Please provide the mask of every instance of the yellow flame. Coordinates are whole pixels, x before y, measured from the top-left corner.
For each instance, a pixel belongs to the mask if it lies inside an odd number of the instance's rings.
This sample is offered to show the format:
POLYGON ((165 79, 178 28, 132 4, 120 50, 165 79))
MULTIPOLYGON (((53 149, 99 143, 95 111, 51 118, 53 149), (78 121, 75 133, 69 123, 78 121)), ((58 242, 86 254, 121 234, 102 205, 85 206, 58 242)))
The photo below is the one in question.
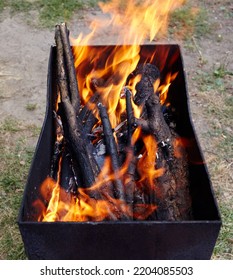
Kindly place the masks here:
MULTIPOLYGON (((82 94, 82 100, 85 104, 89 96, 94 94, 93 89, 91 89, 90 84, 93 79, 105 82, 99 87, 95 88, 103 98, 104 105, 107 106, 111 124, 114 128, 119 121, 122 112, 118 111, 119 107, 120 93, 130 73, 134 71, 140 59, 139 53, 140 49, 139 45, 144 43, 148 37, 151 42, 160 31, 164 32, 167 28, 169 13, 182 4, 183 0, 153 0, 141 1, 133 0, 127 1, 113 0, 106 3, 99 3, 103 13, 110 15, 110 17, 103 20, 94 20, 89 27, 93 30, 85 38, 81 33, 76 40, 72 39, 73 48, 80 90, 82 94), (89 47, 95 35, 98 34, 98 30, 105 28, 110 28, 110 33, 117 31, 118 37, 115 48, 107 57, 104 65, 100 68, 99 57, 103 60, 104 54, 108 51, 107 47, 99 49, 93 49, 89 47), (88 67, 92 70, 87 71, 88 67)), ((132 86, 133 95, 135 92, 134 87, 138 80, 138 76, 132 86)))
POLYGON ((110 27, 112 31, 118 34, 118 43, 127 44, 132 44, 137 45, 143 43, 148 37, 151 42, 159 32, 164 33, 167 29, 169 13, 179 6, 185 2, 182 0, 151 0, 141 1, 135 0, 123 1, 117 0, 113 0, 106 3, 99 3, 100 7, 105 14, 109 14, 110 18, 103 21, 93 21, 91 25, 92 29, 92 36, 98 28, 110 27))
POLYGON ((156 169, 155 163, 156 163, 157 143, 153 135, 143 135, 142 138, 145 146, 145 150, 143 154, 138 163, 138 168, 140 175, 141 176, 140 181, 144 181, 148 183, 150 187, 154 188, 154 179, 163 175, 164 170, 162 168, 158 169, 156 169))
POLYGON ((162 105, 166 102, 168 94, 169 88, 172 82, 173 81, 174 81, 178 74, 178 72, 174 73, 175 74, 168 73, 165 80, 165 83, 158 88, 160 98, 160 102, 162 105))
MULTIPOLYGON (((141 45, 148 40, 152 41, 158 34, 166 31, 168 23, 169 13, 182 4, 184 0, 148 0, 144 1, 132 0, 127 1, 119 0, 113 0, 99 5, 104 13, 110 16, 104 20, 95 20, 90 24, 91 32, 87 36, 79 35, 77 39, 71 38, 73 49, 74 59, 82 105, 86 104, 92 95, 98 93, 103 104, 107 107, 112 127, 115 128, 121 121, 122 113, 125 113, 125 101, 121 97, 121 93, 124 86, 129 87, 134 97, 136 91, 135 87, 141 78, 141 74, 129 79, 129 75, 135 70, 140 60, 141 45), (108 32, 118 34, 118 39, 115 47, 91 47, 94 38, 98 35, 98 31, 108 27, 108 32)), ((133 214, 132 208, 123 201, 114 198, 111 186, 112 181, 116 179, 116 172, 112 172, 110 158, 106 156, 104 165, 94 185, 87 189, 79 188, 77 196, 72 195, 64 190, 60 185, 61 159, 59 163, 58 178, 57 182, 50 178, 45 179, 41 187, 42 201, 49 201, 46 207, 39 199, 34 205, 41 209, 42 213, 37 220, 44 221, 98 221, 110 219, 119 219, 124 214, 131 218, 144 219, 156 209, 156 205, 135 204, 133 214), (94 198, 98 192, 99 199, 94 198)), ((154 179, 163 174, 164 169, 156 169, 155 163, 156 159, 157 144, 153 136, 143 136, 140 128, 136 128, 132 136, 132 146, 140 139, 145 144, 141 159, 138 159, 137 168, 140 178, 135 183, 138 188, 143 185, 151 189, 155 188, 154 179)), ((167 75, 164 85, 160 85, 159 78, 154 84, 154 92, 159 91, 162 105, 166 101, 168 90, 171 83, 178 73, 167 75)), ((117 173, 117 179, 122 180, 125 184, 129 183, 128 169, 133 155, 131 150, 126 157, 126 161, 117 173)), ((139 107, 132 102, 135 117, 139 118, 143 109, 139 107)), ((165 50, 164 59, 161 63, 160 70, 164 67, 168 51, 165 50)), ((91 109, 98 119, 97 110, 91 104, 91 109)), ((148 61, 152 62, 157 53, 153 53, 148 61)), ((56 110, 59 108, 57 103, 56 110)))

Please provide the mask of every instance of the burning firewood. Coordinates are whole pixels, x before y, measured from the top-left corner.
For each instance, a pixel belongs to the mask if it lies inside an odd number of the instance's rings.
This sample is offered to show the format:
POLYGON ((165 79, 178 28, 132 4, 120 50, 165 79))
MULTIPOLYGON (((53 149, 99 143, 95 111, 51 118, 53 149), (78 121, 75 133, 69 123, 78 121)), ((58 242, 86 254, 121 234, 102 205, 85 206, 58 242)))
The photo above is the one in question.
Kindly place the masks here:
POLYGON ((175 156, 174 144, 178 136, 174 131, 170 129, 164 118, 160 101, 158 94, 154 93, 153 85, 159 76, 157 69, 149 64, 146 64, 140 71, 142 78, 136 87, 138 89, 134 100, 139 104, 145 103, 146 115, 146 119, 136 119, 134 124, 141 126, 144 133, 154 135, 158 144, 157 159, 155 164, 157 168, 163 168, 164 174, 155 179, 156 187, 154 193, 150 196, 155 198, 155 201, 158 206, 156 213, 158 220, 179 220, 191 218, 191 201, 188 184, 188 176, 187 157, 184 149, 180 145, 180 153, 179 158, 175 156))
POLYGON ((134 126, 134 114, 132 104, 132 95, 131 91, 127 88, 125 88, 126 103, 127 121, 127 139, 128 137, 126 154, 127 152, 126 160, 130 161, 128 165, 128 169, 126 173, 125 184, 125 189, 127 200, 127 202, 133 205, 134 201, 134 195, 136 187, 135 179, 136 163, 136 158, 134 154, 134 149, 132 141, 133 130, 134 126))
POLYGON ((67 27, 65 23, 63 23, 56 27, 60 29, 60 34, 62 42, 65 59, 68 71, 67 72, 68 79, 68 83, 70 94, 71 103, 74 108, 76 115, 78 115, 80 107, 80 98, 79 94, 77 81, 76 76, 76 72, 74 66, 74 61, 69 41, 69 34, 67 27))
POLYGON ((149 64, 143 65, 139 65, 134 74, 135 76, 137 75, 141 75, 141 80, 137 83, 136 88, 136 93, 134 99, 134 103, 137 105, 141 105, 146 101, 148 97, 154 93, 154 84, 156 80, 160 78, 160 73, 157 67, 154 65, 147 63, 149 64))
POLYGON ((81 120, 83 124, 83 135, 84 137, 89 134, 90 134, 93 127, 97 122, 98 120, 93 113, 91 109, 92 107, 92 109, 97 106, 96 105, 100 98, 100 95, 97 93, 92 96, 91 96, 89 100, 82 109, 79 115, 79 117, 81 120))
POLYGON ((134 114, 132 104, 132 94, 128 88, 125 89, 126 100, 126 104, 127 120, 127 125, 128 141, 128 145, 131 150, 132 148, 132 142, 131 144, 133 131, 134 121, 134 114))
MULTIPOLYGON (((68 72, 74 72, 69 69, 65 69, 66 64, 65 61, 64 51, 65 47, 61 38, 61 33, 59 26, 56 26, 55 39, 57 47, 57 68, 58 84, 61 96, 62 104, 64 109, 65 115, 65 120, 67 124, 67 131, 65 132, 67 135, 66 139, 74 157, 78 164, 83 176, 83 187, 89 187, 94 184, 96 176, 98 175, 98 166, 95 161, 94 157, 90 153, 90 152, 87 148, 87 144, 85 140, 82 136, 82 127, 80 119, 77 117, 76 110, 72 102, 73 97, 70 97, 69 90, 67 75, 68 72)), ((74 68, 74 65, 70 66, 72 68, 74 68)))
POLYGON ((93 221, 97 219, 102 215, 105 220, 151 219, 166 220, 185 220, 191 218, 191 201, 189 193, 187 159, 185 151, 179 141, 179 137, 172 127, 168 123, 168 119, 163 112, 160 98, 157 91, 160 80, 160 72, 156 66, 150 63, 139 64, 133 72, 128 74, 119 88, 118 95, 112 97, 111 89, 117 87, 124 68, 121 63, 115 73, 111 69, 107 75, 99 76, 98 70, 95 78, 95 69, 92 70, 88 90, 84 99, 81 91, 79 92, 72 51, 69 41, 66 24, 56 25, 55 38, 57 49, 57 83, 61 101, 55 113, 57 126, 54 153, 51 163, 51 176, 57 181, 56 188, 60 183, 56 170, 58 163, 62 158, 65 150, 66 158, 63 164, 69 163, 69 174, 67 191, 74 195, 72 209, 76 209, 81 219, 93 221), (119 117, 112 120, 109 106, 108 99, 117 103, 114 108, 119 117), (62 126, 62 137, 58 137, 60 132, 62 126), (105 91, 110 94, 105 99, 105 91), (134 78, 137 82, 133 83, 134 78))
POLYGON ((61 119, 54 110, 55 127, 56 129, 55 128, 56 139, 54 144, 53 155, 51 161, 50 177, 56 180, 57 179, 57 175, 56 172, 58 169, 59 162, 62 152, 64 145, 64 133, 61 119))
POLYGON ((122 182, 119 177, 120 164, 119 163, 118 159, 118 155, 116 143, 112 132, 112 128, 109 120, 106 108, 100 103, 99 102, 98 107, 103 127, 104 137, 106 145, 107 154, 110 156, 111 160, 111 166, 115 177, 113 183, 115 187, 116 198, 117 197, 123 201, 125 200, 125 196, 124 189, 122 182))
POLYGON ((163 175, 156 179, 157 187, 155 192, 156 196, 156 202, 158 206, 157 211, 157 216, 159 220, 181 220, 189 219, 191 216, 191 200, 188 185, 188 175, 187 156, 184 149, 180 144, 179 149, 179 155, 175 155, 174 145, 178 135, 171 131, 164 119, 159 98, 155 93, 148 98, 145 105, 146 105, 148 120, 148 125, 149 129, 156 139, 158 144, 157 160, 156 162, 157 168, 162 168, 165 170, 163 175))

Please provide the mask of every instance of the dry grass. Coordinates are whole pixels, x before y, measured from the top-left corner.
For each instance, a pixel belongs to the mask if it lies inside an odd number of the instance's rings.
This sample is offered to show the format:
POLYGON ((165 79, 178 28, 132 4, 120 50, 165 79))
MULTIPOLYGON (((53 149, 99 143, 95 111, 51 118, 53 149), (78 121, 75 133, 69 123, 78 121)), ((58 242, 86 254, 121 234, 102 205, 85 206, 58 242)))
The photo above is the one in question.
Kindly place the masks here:
POLYGON ((211 180, 214 188, 219 206, 223 224, 214 252, 213 259, 233 259, 233 193, 232 189, 233 181, 233 117, 233 98, 232 94, 233 86, 233 73, 229 72, 227 63, 217 67, 213 67, 208 70, 202 71, 197 71, 196 75, 194 78, 194 83, 198 91, 199 106, 198 113, 202 113, 201 118, 206 129, 200 135, 200 140, 207 163, 208 168, 211 176, 211 180))
POLYGON ((0 213, 1 211, 0 220, 0 259, 24 259, 25 257, 23 245, 16 222, 28 171, 34 150, 34 146, 35 140, 38 136, 39 129, 32 125, 25 126, 14 119, 10 118, 6 118, 5 121, 0 124, 0 213))
POLYGON ((169 31, 171 35, 177 39, 190 41, 193 35, 197 37, 205 36, 211 32, 211 28, 209 23, 208 21, 207 10, 202 7, 198 6, 194 6, 193 1, 187 1, 186 5, 183 6, 173 12, 171 16, 169 27, 169 31))
POLYGON ((222 55, 221 62, 217 64, 215 59, 219 54, 211 58, 206 58, 205 54, 208 50, 201 50, 199 46, 202 40, 209 41, 209 47, 211 48, 219 43, 224 43, 224 37, 229 36, 221 33, 224 19, 229 25, 228 21, 232 21, 233 17, 232 3, 226 0, 214 1, 208 1, 187 1, 187 5, 174 12, 170 25, 170 32, 173 37, 178 38, 183 41, 183 45, 190 51, 197 52, 199 57, 199 64, 196 69, 190 69, 192 79, 189 80, 189 86, 195 94, 192 101, 194 105, 193 108, 196 114, 196 118, 198 125, 198 134, 210 174, 212 183, 220 210, 223 223, 217 243, 214 250, 213 259, 233 259, 233 193, 232 189, 233 181, 233 97, 233 73, 230 69, 230 60, 227 54, 231 52, 231 47, 227 53, 224 50, 226 46, 219 47, 219 51, 222 55))

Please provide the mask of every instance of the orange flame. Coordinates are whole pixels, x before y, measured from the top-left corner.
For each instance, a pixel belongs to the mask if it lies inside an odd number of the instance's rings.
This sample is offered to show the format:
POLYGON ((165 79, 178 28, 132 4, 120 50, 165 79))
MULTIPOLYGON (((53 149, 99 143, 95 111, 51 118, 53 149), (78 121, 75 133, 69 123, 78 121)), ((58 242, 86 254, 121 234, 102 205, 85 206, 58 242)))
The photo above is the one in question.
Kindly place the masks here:
MULTIPOLYGON (((91 88, 91 80, 96 79, 99 81, 106 81, 95 89, 103 98, 104 105, 108 108, 108 112, 110 116, 110 122, 114 128, 119 121, 122 111, 118 111, 119 107, 120 93, 130 73, 134 71, 140 59, 139 53, 140 49, 139 45, 146 41, 148 37, 151 42, 158 33, 164 33, 167 29, 169 14, 173 10, 183 4, 184 0, 153 0, 141 1, 133 0, 127 1, 113 0, 106 3, 99 3, 100 7, 105 14, 109 14, 111 18, 104 20, 96 20, 92 22, 90 27, 93 31, 84 38, 81 33, 77 39, 71 39, 75 58, 75 66, 78 71, 77 77, 79 82, 79 86, 82 97, 82 101, 86 103, 90 96, 94 94, 91 88), (105 28, 110 28, 109 32, 118 34, 117 44, 121 44, 122 46, 116 45, 115 49, 107 56, 105 64, 101 67, 97 66, 99 62, 99 58, 103 59, 105 52, 108 52, 108 47, 97 49, 93 49, 88 47, 100 28, 102 30, 105 28), (87 73, 87 68, 91 69, 87 73)), ((135 93, 134 87, 138 78, 132 86, 133 93, 135 93)))
MULTIPOLYGON (((58 181, 56 182, 51 178, 47 178, 43 183, 40 190, 43 198, 49 201, 47 208, 43 208, 42 216, 38 220, 50 222, 53 221, 86 221, 90 220, 99 221, 110 218, 113 219, 119 219, 122 215, 133 216, 128 206, 122 201, 113 198, 109 195, 110 191, 105 189, 109 182, 114 178, 114 174, 106 176, 109 171, 110 159, 107 158, 101 173, 98 175, 97 183, 87 190, 79 188, 79 195, 76 197, 72 195, 59 185, 58 181), (95 193, 102 194, 104 190, 106 196, 106 200, 102 199, 97 199, 90 197, 95 193), (119 209, 124 209, 123 213, 119 213, 119 209)), ((124 167, 119 175, 122 176, 124 167)), ((39 204, 37 201, 34 205, 39 204)))
POLYGON ((155 165, 156 159, 157 147, 157 143, 155 139, 152 135, 151 135, 142 136, 142 138, 145 146, 145 150, 143 154, 138 163, 138 169, 141 176, 140 182, 141 181, 147 181, 150 187, 154 188, 154 179, 163 175, 163 169, 156 169, 155 165))
MULTIPOLYGON (((178 74, 178 72, 174 73, 175 74, 168 73, 166 77, 165 84, 161 85, 158 89, 160 96, 160 102, 162 105, 165 104, 166 100, 167 100, 168 93, 170 85, 171 85, 172 81, 174 81, 178 74)), ((166 105, 170 105, 168 104, 166 104, 166 105)))
POLYGON ((83 38, 83 34, 80 34, 78 38, 73 41, 77 45, 81 45, 85 46, 89 44, 96 34, 97 36, 99 30, 109 29, 110 32, 118 35, 117 43, 125 45, 129 44, 134 45, 140 45, 148 38, 151 42, 158 33, 165 33, 167 29, 170 12, 181 6, 185 1, 183 0, 148 0, 144 1, 132 0, 127 1, 117 0, 113 0, 106 3, 101 2, 99 5, 103 13, 109 16, 108 18, 94 20, 90 25, 92 32, 83 38))
MULTIPOLYGON (((127 86, 134 96, 136 92, 135 88, 142 75, 129 79, 129 75, 135 70, 140 60, 140 47, 148 38, 151 42, 157 34, 166 32, 169 13, 182 4, 184 0, 149 0, 143 1, 131 0, 127 1, 113 0, 111 2, 99 4, 104 13, 110 14, 110 18, 103 21, 97 20, 92 22, 90 27, 93 31, 85 37, 81 33, 76 40, 71 38, 80 96, 82 105, 86 105, 91 96, 98 93, 102 103, 107 107, 112 129, 118 126, 121 121, 122 114, 125 113, 125 100, 121 98, 122 89, 127 86), (118 40, 115 47, 90 47, 92 40, 97 35, 99 29, 110 28, 112 33, 118 33, 118 40)), ((76 197, 68 192, 60 185, 61 158, 56 182, 51 178, 47 178, 43 183, 40 190, 44 201, 48 201, 47 206, 42 207, 40 200, 34 203, 42 209, 38 221, 95 221, 120 219, 124 215, 137 219, 144 219, 156 209, 156 205, 141 203, 134 205, 134 213, 131 206, 118 199, 113 198, 111 186, 112 181, 116 179, 116 173, 112 172, 110 158, 106 156, 104 165, 94 185, 87 189, 79 188, 76 197)), ((155 165, 156 159, 157 143, 153 136, 143 136, 139 127, 133 132, 131 144, 134 145, 140 139, 144 142, 144 149, 138 157, 136 165, 140 178, 131 183, 137 188, 145 186, 151 191, 155 190, 154 180, 158 177, 163 175, 164 169, 157 169, 155 165)), ((177 74, 170 74, 166 78, 165 85, 160 85, 159 78, 154 84, 154 91, 159 91, 162 105, 166 100, 169 87, 177 74)), ((132 151, 127 154, 125 162, 117 173, 118 179, 123 181, 124 185, 129 184, 128 170, 133 156, 132 151)), ((142 108, 137 106, 132 102, 135 117, 139 118, 142 112, 142 108)), ((91 109, 99 120, 97 111, 94 105, 91 109)), ((150 59, 154 60, 155 52, 150 59)), ((161 70, 165 62, 162 62, 161 70)), ((58 100, 56 110, 58 109, 58 100)))

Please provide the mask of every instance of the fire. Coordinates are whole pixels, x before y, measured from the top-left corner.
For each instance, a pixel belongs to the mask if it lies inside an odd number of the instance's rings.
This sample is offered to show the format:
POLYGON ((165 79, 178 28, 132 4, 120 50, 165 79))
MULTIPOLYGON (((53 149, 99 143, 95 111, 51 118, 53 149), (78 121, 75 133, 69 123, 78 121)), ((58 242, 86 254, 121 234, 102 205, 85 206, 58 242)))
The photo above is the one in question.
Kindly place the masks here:
MULTIPOLYGON (((102 22, 97 20, 91 23, 92 32, 85 37, 81 34, 75 39, 71 38, 74 60, 82 106, 87 104, 101 124, 101 120, 95 105, 87 103, 91 97, 98 94, 102 103, 107 108, 112 128, 115 129, 122 121, 122 117, 126 109, 126 102, 121 91, 126 87, 132 91, 132 101, 136 91, 136 86, 141 79, 141 75, 129 77, 135 70, 140 61, 140 55, 141 45, 148 40, 152 41, 158 33, 165 33, 167 28, 169 13, 182 4, 183 0, 153 0, 141 1, 133 0, 127 1, 113 0, 109 2, 99 4, 104 13, 110 14, 110 19, 102 22), (90 47, 92 40, 100 28, 111 28, 112 32, 118 32, 118 41, 113 49, 108 47, 90 47)), ((144 142, 142 152, 137 155, 138 160, 135 164, 139 174, 135 181, 130 178, 128 171, 132 163, 132 149, 127 153, 125 162, 117 172, 112 171, 110 158, 106 157, 103 165, 94 185, 86 189, 79 187, 75 196, 63 188, 61 183, 62 157, 60 158, 56 181, 48 177, 42 184, 40 190, 44 203, 41 211, 42 213, 38 219, 40 221, 94 221, 122 219, 126 216, 132 219, 145 219, 156 209, 156 205, 139 201, 133 205, 113 197, 112 186, 114 180, 120 180, 124 186, 130 185, 129 190, 136 193, 135 189, 141 189, 144 184, 149 192, 157 188, 154 184, 155 178, 163 175, 164 169, 157 169, 155 165, 156 159, 157 143, 153 136, 143 136, 139 127, 133 131, 131 145, 135 145, 139 141, 144 142)), ((166 78, 165 84, 161 85, 158 78, 153 85, 155 92, 159 92, 161 105, 165 103, 170 85, 178 73, 169 73, 166 78)), ((143 109, 132 102, 133 111, 136 118, 140 117, 143 109)), ((59 132, 57 136, 57 141, 63 141, 63 135, 59 132)), ((58 110, 60 99, 59 94, 55 110, 58 110)), ((37 201, 34 205, 42 205, 37 201)), ((163 64, 167 61, 165 55, 163 64)), ((155 52, 152 57, 156 56, 155 52)))
POLYGON ((147 185, 148 185, 152 188, 154 188, 154 179, 163 175, 163 169, 156 169, 155 164, 156 160, 157 148, 157 143, 154 137, 150 135, 148 135, 142 137, 145 146, 145 150, 143 154, 138 163, 138 169, 140 173, 141 177, 140 181, 148 181, 147 185))
MULTIPOLYGON (((159 88, 158 87, 158 85, 154 85, 154 86, 156 89, 157 87, 160 95, 160 101, 162 105, 166 103, 169 88, 173 80, 177 77, 178 73, 179 72, 177 72, 173 74, 169 73, 166 77, 166 79, 165 84, 161 85, 159 88)), ((168 105, 170 104, 165 104, 168 105)))
MULTIPOLYGON (((94 20, 89 27, 93 30, 90 34, 83 38, 82 34, 76 39, 71 39, 74 46, 79 46, 74 48, 75 66, 78 71, 77 78, 79 82, 79 86, 82 93, 83 102, 86 103, 87 99, 94 93, 90 86, 92 80, 95 79, 98 81, 105 80, 109 77, 104 85, 97 86, 96 90, 103 96, 104 103, 109 111, 111 124, 114 128, 119 121, 122 111, 112 114, 117 111, 119 103, 119 98, 122 87, 125 85, 128 75, 134 71, 140 59, 140 45, 148 39, 152 41, 158 33, 164 33, 167 29, 169 13, 181 5, 185 0, 167 0, 163 1, 159 0, 153 0, 141 1, 133 0, 127 1, 113 0, 106 3, 99 3, 103 13, 110 14, 110 20, 94 20), (105 63, 102 68, 96 68, 99 62, 99 58, 102 58, 104 53, 108 51, 108 47, 97 50, 93 50, 88 46, 99 30, 99 29, 110 28, 111 32, 119 34, 116 47, 109 55, 105 63), (87 76, 87 67, 90 67, 90 72, 87 76)), ((137 82, 139 77, 137 77, 134 84, 137 82)), ((133 86, 133 93, 135 92, 133 86)))
POLYGON ((93 21, 90 26, 91 30, 92 30, 90 34, 83 38, 83 34, 80 34, 77 39, 72 42, 84 46, 88 45, 93 38, 98 32, 100 30, 108 29, 112 31, 112 33, 118 34, 117 43, 124 45, 130 44, 133 45, 139 45, 143 43, 148 39, 151 41, 160 33, 166 34, 170 12, 181 6, 186 1, 182 0, 147 0, 143 1, 133 0, 126 1, 118 0, 113 0, 106 3, 100 2, 99 5, 105 15, 106 14, 110 16, 107 20, 99 19, 93 21))

